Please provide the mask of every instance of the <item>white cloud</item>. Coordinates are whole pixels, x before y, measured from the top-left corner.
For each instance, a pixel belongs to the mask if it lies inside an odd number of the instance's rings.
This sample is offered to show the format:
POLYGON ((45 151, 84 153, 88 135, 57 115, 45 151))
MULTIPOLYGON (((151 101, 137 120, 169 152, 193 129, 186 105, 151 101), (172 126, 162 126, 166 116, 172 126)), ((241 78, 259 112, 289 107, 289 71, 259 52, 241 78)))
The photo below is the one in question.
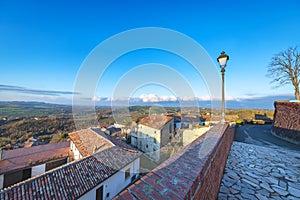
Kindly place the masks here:
MULTIPOLYGON (((151 93, 149 94, 142 94, 138 97, 133 97, 129 98, 127 97, 116 97, 112 98, 104 97, 100 97, 94 96, 92 99, 92 101, 96 102, 105 101, 127 101, 129 100, 134 102, 138 102, 140 101, 146 103, 165 102, 170 101, 174 102, 178 100, 187 101, 198 101, 196 100, 203 101, 210 101, 212 100, 210 96, 194 97, 187 97, 189 96, 181 97, 177 97, 173 95, 165 95, 161 96, 151 93)), ((226 100, 231 100, 240 101, 241 98, 237 98, 233 96, 226 96, 226 100)), ((217 98, 213 100, 221 100, 221 97, 217 98)))
POLYGON ((185 96, 180 99, 183 101, 193 101, 197 100, 197 97, 191 97, 185 96))
POLYGON ((93 98, 92 96, 92 101, 96 102, 103 101, 111 101, 112 99, 113 98, 101 97, 94 96, 93 98))
POLYGON ((177 98, 174 96, 173 95, 169 96, 159 96, 155 94, 141 94, 139 97, 139 99, 143 102, 155 102, 170 101, 177 101, 177 98))
MULTIPOLYGON (((221 97, 216 98, 212 99, 211 98, 210 96, 204 96, 197 98, 201 101, 205 101, 216 100, 221 100, 221 97)), ((232 100, 239 101, 240 99, 236 97, 232 96, 225 96, 225 100, 229 101, 232 100)))
POLYGON ((94 96, 92 99, 92 101, 96 102, 101 100, 101 98, 99 97, 94 96))

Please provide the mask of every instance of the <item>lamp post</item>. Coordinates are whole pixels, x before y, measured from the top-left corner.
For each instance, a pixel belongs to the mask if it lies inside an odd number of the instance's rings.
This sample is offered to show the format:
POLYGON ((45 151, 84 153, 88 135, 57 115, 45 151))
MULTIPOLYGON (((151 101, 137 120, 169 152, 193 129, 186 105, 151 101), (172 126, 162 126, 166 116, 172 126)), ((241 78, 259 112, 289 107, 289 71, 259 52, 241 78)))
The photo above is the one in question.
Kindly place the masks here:
POLYGON ((224 123, 225 123, 225 102, 224 81, 225 68, 228 60, 229 60, 229 56, 224 53, 226 52, 222 51, 220 56, 217 59, 218 62, 220 66, 222 75, 222 117, 221 122, 224 123))

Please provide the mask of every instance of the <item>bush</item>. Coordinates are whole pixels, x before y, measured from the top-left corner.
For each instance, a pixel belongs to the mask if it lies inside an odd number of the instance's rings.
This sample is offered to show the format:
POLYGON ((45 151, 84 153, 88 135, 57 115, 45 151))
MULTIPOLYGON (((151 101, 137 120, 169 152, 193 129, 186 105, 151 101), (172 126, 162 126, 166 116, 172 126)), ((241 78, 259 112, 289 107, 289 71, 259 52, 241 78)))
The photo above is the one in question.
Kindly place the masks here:
POLYGON ((241 125, 245 122, 244 121, 243 119, 236 119, 235 122, 236 124, 241 125))

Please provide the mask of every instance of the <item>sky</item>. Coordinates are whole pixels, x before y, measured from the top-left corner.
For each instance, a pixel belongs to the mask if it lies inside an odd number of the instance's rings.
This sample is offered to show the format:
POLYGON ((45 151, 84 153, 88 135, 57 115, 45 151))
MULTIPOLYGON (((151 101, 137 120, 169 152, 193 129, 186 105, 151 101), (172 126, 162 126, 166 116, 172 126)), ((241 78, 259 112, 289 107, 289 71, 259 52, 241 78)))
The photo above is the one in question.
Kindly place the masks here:
MULTIPOLYGON (((265 106, 269 108, 273 106, 273 99, 280 98, 293 98, 293 88, 289 85, 274 89, 270 79, 266 77, 268 64, 274 55, 292 46, 300 45, 300 15, 299 11, 300 1, 296 0, 234 1, 222 1, 214 0, 208 1, 148 0, 72 1, 27 1, 1 0, 0 5, 0 101, 38 101, 56 103, 71 104, 73 95, 79 95, 75 88, 77 79, 84 62, 95 48, 104 41, 122 32, 143 27, 155 27, 169 29, 185 35, 201 45, 215 66, 215 70, 219 70, 216 59, 223 50, 230 56, 225 73, 226 99, 240 105, 246 102, 252 102, 244 106, 261 107, 253 100, 272 99, 265 106)), ((85 98, 99 103, 118 98, 122 99, 124 95, 116 97, 115 91, 122 79, 129 79, 130 72, 141 79, 145 79, 152 73, 171 81, 170 74, 177 74, 192 88, 194 98, 204 101, 211 100, 211 93, 204 77, 195 70, 191 64, 179 56, 169 52, 158 49, 149 49, 145 48, 122 55, 107 67, 105 71, 98 79, 93 95, 85 98), (156 63, 167 66, 168 70, 148 72, 138 70, 141 65, 150 63, 156 63)), ((150 102, 173 101, 177 98, 186 99, 190 98, 188 94, 179 96, 173 92, 177 89, 171 87, 155 82, 138 85, 127 94, 130 98, 138 99, 142 102, 150 102)), ((99 55, 99 60, 104 59, 110 52, 99 55)), ((127 90, 124 83, 120 89, 127 90)), ((177 88, 183 87, 179 81, 177 88)), ((125 44, 120 43, 118 48, 125 44)), ((172 85, 178 79, 173 80, 172 85)))

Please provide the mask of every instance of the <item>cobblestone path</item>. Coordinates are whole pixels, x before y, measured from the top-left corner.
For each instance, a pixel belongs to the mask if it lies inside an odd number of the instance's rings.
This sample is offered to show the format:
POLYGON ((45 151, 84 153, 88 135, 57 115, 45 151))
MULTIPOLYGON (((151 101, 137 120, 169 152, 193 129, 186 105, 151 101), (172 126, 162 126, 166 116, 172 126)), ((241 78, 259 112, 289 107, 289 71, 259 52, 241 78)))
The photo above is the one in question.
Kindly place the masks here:
POLYGON ((276 146, 272 147, 264 147, 238 142, 233 142, 229 156, 226 165, 219 191, 218 200, 235 200, 239 199, 244 200, 248 199, 253 200, 277 199, 300 200, 300 151, 287 150, 276 146))

